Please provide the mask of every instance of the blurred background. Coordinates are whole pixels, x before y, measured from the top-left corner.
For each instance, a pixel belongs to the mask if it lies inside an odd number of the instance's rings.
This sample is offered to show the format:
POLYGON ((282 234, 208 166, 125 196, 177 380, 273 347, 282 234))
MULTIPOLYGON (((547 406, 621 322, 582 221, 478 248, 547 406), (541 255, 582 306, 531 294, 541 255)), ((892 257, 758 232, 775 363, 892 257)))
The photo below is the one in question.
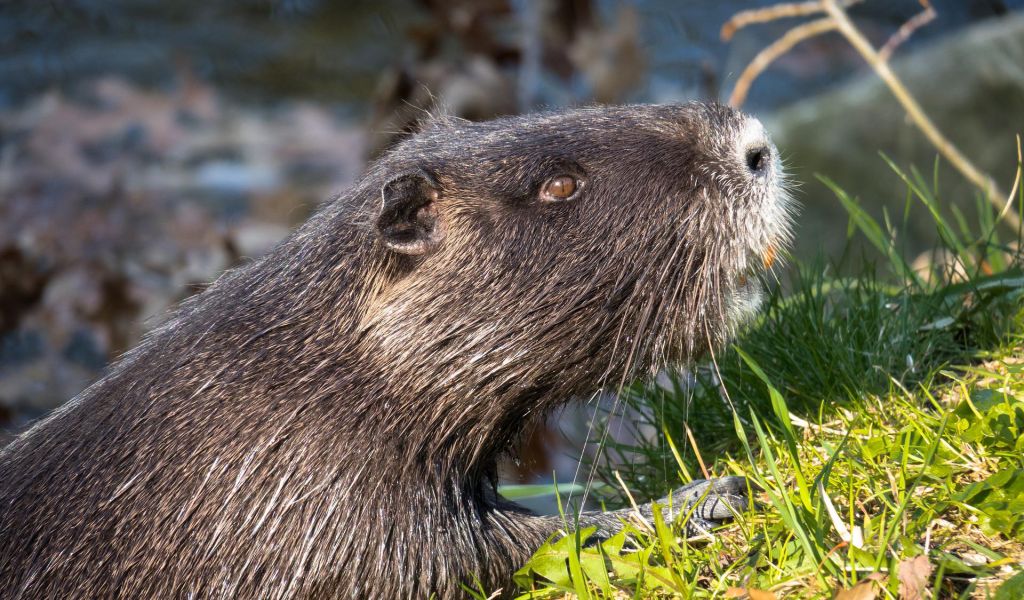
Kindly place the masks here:
MULTIPOLYGON (((742 29, 726 43, 720 28, 735 12, 772 4, 764 0, 425 0, 341 1, 315 0, 9 0, 0 4, 0 442, 82 390, 161 319, 168 307, 201 289, 225 270, 267 251, 322 204, 357 179, 368 161, 413 129, 426 110, 440 107, 471 120, 588 103, 724 101, 751 58, 800 20, 786 19, 742 29)), ((846 40, 833 33, 806 41, 781 58, 755 81, 743 108, 765 120, 800 187, 796 255, 807 259, 846 253, 847 214, 815 174, 826 174, 876 213, 902 213, 906 188, 878 155, 883 151, 902 166, 916 165, 930 176, 937 154, 846 40)), ((1016 166, 1014 134, 1024 131, 1024 0, 932 0, 936 17, 896 50, 893 66, 938 126, 980 167, 1008 189, 1016 166)), ((586 438, 586 417, 578 414, 532 438, 505 475, 513 482, 572 478, 579 451, 563 447, 564 433, 586 438)), ((861 31, 878 47, 923 7, 917 0, 867 0, 849 9, 861 31)), ((944 200, 971 212, 977 193, 950 167, 942 166, 938 181, 944 200)), ((932 239, 931 219, 910 219, 904 242, 911 255, 929 249, 932 239)))

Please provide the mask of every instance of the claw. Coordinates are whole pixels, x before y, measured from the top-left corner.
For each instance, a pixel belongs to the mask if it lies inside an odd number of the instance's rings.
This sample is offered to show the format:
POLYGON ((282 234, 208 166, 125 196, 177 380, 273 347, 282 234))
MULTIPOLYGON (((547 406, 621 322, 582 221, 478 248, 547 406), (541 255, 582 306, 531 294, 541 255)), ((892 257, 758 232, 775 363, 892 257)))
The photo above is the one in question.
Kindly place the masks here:
POLYGON ((758 489, 744 477, 731 476, 709 480, 695 480, 672 493, 672 511, 676 514, 691 514, 687 524, 687 532, 707 533, 712 528, 731 518, 737 513, 746 510, 749 505, 748 491, 758 489))
MULTIPOLYGON (((689 515, 685 525, 685 534, 689 537, 710 535, 710 531, 740 512, 747 510, 750 504, 748 497, 750 491, 759 491, 758 487, 743 477, 730 476, 709 480, 696 480, 674 491, 671 496, 657 502, 665 511, 666 522, 673 522, 678 515, 689 515)), ((579 522, 585 526, 596 526, 597 530, 587 541, 588 545, 604 541, 619 531, 623 522, 633 517, 638 512, 649 523, 653 523, 653 503, 648 502, 634 509, 623 509, 608 513, 587 513, 579 522)))

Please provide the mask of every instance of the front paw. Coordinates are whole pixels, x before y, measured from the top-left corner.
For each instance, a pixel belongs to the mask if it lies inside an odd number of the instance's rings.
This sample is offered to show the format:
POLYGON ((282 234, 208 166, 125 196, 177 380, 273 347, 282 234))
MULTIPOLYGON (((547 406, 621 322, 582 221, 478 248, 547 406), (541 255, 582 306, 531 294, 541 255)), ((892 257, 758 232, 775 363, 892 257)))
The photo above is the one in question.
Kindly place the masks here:
POLYGON ((695 480, 673 492, 671 498, 667 497, 658 502, 662 509, 666 522, 673 522, 676 517, 689 515, 685 523, 686 536, 706 535, 715 527, 730 519, 739 512, 747 510, 750 505, 749 493, 758 489, 744 477, 729 476, 708 480, 695 480))

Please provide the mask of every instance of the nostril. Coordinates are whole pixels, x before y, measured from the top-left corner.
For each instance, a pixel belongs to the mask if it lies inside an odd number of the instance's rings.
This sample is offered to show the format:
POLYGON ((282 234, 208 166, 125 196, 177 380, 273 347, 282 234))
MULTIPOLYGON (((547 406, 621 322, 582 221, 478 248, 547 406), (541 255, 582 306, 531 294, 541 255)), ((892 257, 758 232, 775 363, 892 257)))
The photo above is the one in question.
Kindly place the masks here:
POLYGON ((770 159, 770 149, 766 146, 756 146, 747 150, 746 157, 746 164, 751 173, 755 175, 759 175, 767 171, 770 159))

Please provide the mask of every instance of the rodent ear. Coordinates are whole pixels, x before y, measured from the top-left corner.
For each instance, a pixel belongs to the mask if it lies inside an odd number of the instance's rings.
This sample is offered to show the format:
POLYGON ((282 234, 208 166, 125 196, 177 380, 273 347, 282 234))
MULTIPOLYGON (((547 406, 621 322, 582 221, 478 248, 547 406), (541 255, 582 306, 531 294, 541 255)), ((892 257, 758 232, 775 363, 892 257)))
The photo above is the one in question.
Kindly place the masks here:
POLYGON ((378 233, 384 245, 395 252, 408 255, 424 255, 436 250, 447 234, 437 206, 440 195, 438 188, 430 176, 421 171, 401 175, 390 180, 382 187, 382 208, 376 224, 378 233))

